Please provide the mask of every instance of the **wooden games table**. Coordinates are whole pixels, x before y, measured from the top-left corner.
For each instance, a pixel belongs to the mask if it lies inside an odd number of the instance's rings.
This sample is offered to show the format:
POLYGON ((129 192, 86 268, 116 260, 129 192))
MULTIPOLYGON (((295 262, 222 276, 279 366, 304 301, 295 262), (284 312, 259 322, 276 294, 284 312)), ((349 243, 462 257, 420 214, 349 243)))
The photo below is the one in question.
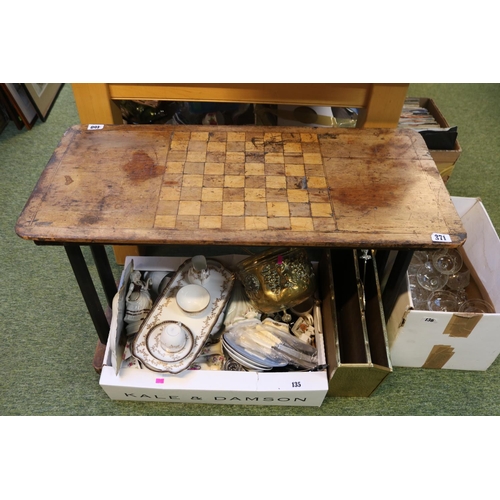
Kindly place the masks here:
MULTIPOLYGON (((123 120, 117 100, 160 100, 186 102, 230 102, 239 103, 345 107, 352 107, 358 109, 357 128, 396 128, 409 85, 405 83, 73 83, 72 87, 81 124, 122 124, 123 120)), ((123 264, 126 256, 140 255, 140 251, 137 247, 113 246, 117 264, 123 264)))
POLYGON ((399 252, 384 290, 383 301, 388 315, 414 248, 459 247, 467 238, 463 226, 431 156, 420 134, 410 130, 388 129, 337 129, 243 126, 104 125, 98 128, 78 125, 67 130, 43 172, 16 224, 17 235, 38 244, 61 245, 65 248, 102 345, 108 338, 109 326, 80 247, 90 246, 109 305, 116 291, 116 283, 105 250, 105 245, 273 246, 377 249, 384 264, 391 249, 399 252))

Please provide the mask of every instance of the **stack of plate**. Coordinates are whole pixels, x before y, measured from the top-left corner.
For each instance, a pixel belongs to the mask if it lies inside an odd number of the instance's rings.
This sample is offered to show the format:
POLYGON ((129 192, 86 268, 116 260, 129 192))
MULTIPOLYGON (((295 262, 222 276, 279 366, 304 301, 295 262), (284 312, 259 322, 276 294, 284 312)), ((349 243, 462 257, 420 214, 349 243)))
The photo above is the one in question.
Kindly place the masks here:
POLYGON ((223 336, 222 339, 223 346, 228 356, 249 370, 254 371, 265 371, 286 366, 288 362, 275 360, 265 357, 261 357, 247 351, 236 343, 228 336, 223 336))

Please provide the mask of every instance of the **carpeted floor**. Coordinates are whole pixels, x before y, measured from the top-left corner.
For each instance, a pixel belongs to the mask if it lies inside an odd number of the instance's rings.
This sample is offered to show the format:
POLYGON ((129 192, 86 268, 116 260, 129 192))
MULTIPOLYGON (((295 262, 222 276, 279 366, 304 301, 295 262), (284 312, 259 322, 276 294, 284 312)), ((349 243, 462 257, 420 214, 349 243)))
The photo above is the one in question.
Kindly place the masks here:
MULTIPOLYGON (((46 123, 38 121, 31 131, 18 131, 11 122, 0 136, 0 221, 1 227, 0 260, 3 264, 1 283, 0 315, 1 319, 0 415, 291 415, 312 416, 363 415, 500 415, 500 359, 484 372, 396 368, 370 398, 327 398, 320 408, 269 407, 166 403, 123 402, 110 400, 99 385, 99 378, 92 366, 97 337, 63 249, 56 247, 37 247, 31 242, 21 240, 14 232, 15 223, 38 178, 65 130, 79 121, 70 84, 65 84, 46 123)), ((411 84, 408 95, 433 98, 450 124, 458 126, 459 138, 463 151, 447 186, 452 196, 481 197, 498 232, 500 228, 500 141, 500 84, 411 84)), ((114 264, 117 276, 121 269, 114 264)))

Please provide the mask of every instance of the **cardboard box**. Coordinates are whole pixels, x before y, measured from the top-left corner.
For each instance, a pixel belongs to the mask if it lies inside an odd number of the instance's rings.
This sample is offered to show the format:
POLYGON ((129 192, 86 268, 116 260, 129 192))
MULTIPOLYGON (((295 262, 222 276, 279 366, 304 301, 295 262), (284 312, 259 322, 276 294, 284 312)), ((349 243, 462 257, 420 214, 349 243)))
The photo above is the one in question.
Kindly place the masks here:
MULTIPOLYGON (((458 141, 456 139, 454 148, 449 150, 429 150, 432 157, 445 183, 449 180, 455 165, 461 154, 462 150, 458 141)), ((442 128, 450 128, 449 124, 438 108, 434 100, 429 98, 419 98, 419 103, 420 107, 427 109, 432 116, 440 126, 442 128)))
POLYGON ((331 318, 332 328, 325 335, 325 345, 327 354, 329 386, 328 396, 369 397, 392 370, 392 366, 389 354, 388 340, 381 296, 381 292, 374 251, 369 252, 365 259, 362 258, 362 252, 358 250, 329 250, 323 266, 334 279, 321 282, 323 287, 322 296, 331 300, 324 300, 324 314, 331 318))
POLYGON ((500 351, 500 240, 481 200, 477 198, 452 197, 453 202, 467 232, 467 240, 460 250, 466 264, 471 272, 471 285, 467 290, 469 295, 479 296, 489 301, 497 312, 492 314, 470 314, 414 310, 408 283, 398 299, 387 325, 391 359, 394 366, 471 370, 486 370, 497 357, 500 351))
MULTIPOLYGON (((123 322, 114 315, 99 383, 111 399, 134 401, 259 405, 294 406, 320 406, 325 398, 328 388, 327 374, 325 369, 311 372, 298 371, 290 372, 251 372, 235 371, 187 370, 175 375, 168 373, 158 373, 145 368, 140 369, 121 366, 117 375, 113 366, 114 340, 123 327, 123 322)), ((133 260, 133 268, 141 271, 152 270, 176 269, 187 259, 182 257, 126 257, 124 271, 133 260)), ((226 256, 216 258, 230 268, 245 256, 226 256)), ((324 329, 328 330, 332 327, 326 318, 324 329)), ((119 287, 123 291, 123 275, 119 287)))

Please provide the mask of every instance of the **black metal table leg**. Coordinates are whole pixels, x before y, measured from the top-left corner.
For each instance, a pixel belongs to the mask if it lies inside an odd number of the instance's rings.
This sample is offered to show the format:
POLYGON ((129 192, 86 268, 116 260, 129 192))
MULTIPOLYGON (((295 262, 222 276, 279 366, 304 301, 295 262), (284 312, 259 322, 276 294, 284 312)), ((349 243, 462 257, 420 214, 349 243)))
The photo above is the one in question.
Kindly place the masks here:
POLYGON ((86 304, 101 343, 106 344, 109 336, 109 324, 107 319, 99 297, 96 290, 86 263, 85 259, 79 246, 68 244, 64 246, 75 276, 86 304))
POLYGON ((386 266, 389 259, 390 251, 391 250, 379 249, 376 252, 376 254, 377 268, 380 280, 382 281, 382 277, 384 276, 386 266))
POLYGON ((385 318, 389 319, 401 290, 401 287, 404 280, 409 265, 413 255, 413 250, 399 250, 393 264, 384 289, 382 299, 385 318))
POLYGON ((92 245, 90 246, 92 254, 101 282, 109 306, 111 307, 112 305, 113 298, 117 292, 117 287, 106 252, 104 245, 92 245))

